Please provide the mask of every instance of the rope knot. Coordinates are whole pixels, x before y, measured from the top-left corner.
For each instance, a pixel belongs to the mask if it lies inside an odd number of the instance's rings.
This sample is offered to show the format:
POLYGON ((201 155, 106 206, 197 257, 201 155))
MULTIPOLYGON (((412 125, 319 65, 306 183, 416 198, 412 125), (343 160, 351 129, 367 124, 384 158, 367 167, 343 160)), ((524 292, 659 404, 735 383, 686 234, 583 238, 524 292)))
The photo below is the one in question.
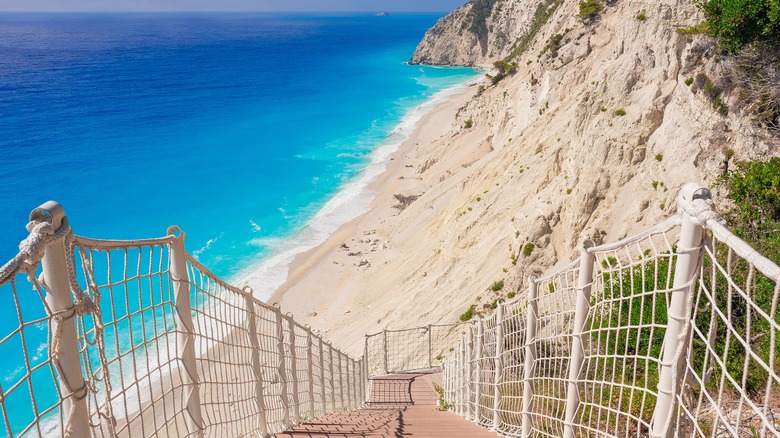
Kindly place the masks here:
POLYGON ((715 210, 713 201, 709 199, 698 198, 691 201, 680 206, 679 210, 689 215, 693 223, 700 226, 706 226, 707 221, 713 221, 720 224, 725 224, 725 220, 715 210))
POLYGON ((35 272, 40 262, 44 255, 46 245, 50 237, 54 235, 54 231, 53 227, 50 223, 43 221, 32 221, 27 224, 26 228, 30 233, 19 245, 19 255, 21 258, 19 265, 19 270, 26 272, 30 281, 34 283, 35 272))

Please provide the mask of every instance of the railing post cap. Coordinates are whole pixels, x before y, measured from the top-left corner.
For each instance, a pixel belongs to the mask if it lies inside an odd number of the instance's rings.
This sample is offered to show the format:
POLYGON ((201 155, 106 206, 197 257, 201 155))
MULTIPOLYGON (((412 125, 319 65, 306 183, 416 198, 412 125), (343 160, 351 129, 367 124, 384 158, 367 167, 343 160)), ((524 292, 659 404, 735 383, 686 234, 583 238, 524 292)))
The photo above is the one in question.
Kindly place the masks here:
POLYGON ((580 254, 586 253, 588 250, 596 246, 595 242, 591 239, 584 239, 580 242, 579 249, 580 254))
POLYGON ((167 235, 176 237, 181 239, 185 238, 186 234, 179 226, 175 225, 170 225, 167 229, 166 233, 167 235))
POLYGON ((711 193, 709 189, 701 184, 697 182, 689 182, 684 185, 681 189, 678 198, 678 203, 689 203, 697 199, 711 199, 711 193))
POLYGON ((43 219, 51 224, 55 231, 59 229, 65 216, 64 206, 55 201, 50 200, 30 212, 30 222, 43 219))

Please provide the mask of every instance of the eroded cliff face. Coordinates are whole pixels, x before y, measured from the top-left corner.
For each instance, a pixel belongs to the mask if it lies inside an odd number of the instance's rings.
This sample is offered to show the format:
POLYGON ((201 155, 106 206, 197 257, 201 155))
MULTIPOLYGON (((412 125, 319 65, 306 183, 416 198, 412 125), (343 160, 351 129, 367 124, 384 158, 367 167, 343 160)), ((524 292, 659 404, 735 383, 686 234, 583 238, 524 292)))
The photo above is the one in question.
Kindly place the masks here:
MULTIPOLYGON (((720 114, 704 94, 685 82, 701 73, 717 78, 722 66, 706 54, 717 52, 708 37, 681 35, 675 29, 699 23, 703 19, 692 1, 610 1, 596 19, 588 22, 578 17, 579 1, 561 1, 524 52, 515 59, 519 70, 496 85, 489 85, 461 110, 453 124, 454 136, 421 160, 431 162, 445 154, 457 154, 460 147, 482 148, 486 153, 466 169, 445 169, 433 163, 424 170, 437 183, 407 211, 411 227, 416 209, 435 208, 443 212, 433 229, 447 230, 442 245, 459 254, 458 267, 442 271, 445 278, 425 279, 438 285, 451 284, 458 273, 478 265, 493 273, 473 279, 457 278, 458 287, 485 291, 491 280, 510 277, 515 288, 523 287, 525 276, 569 259, 581 238, 593 236, 610 242, 671 215, 676 208, 675 198, 682 184, 695 179, 717 190, 717 181, 729 163, 726 151, 732 148, 738 161, 780 154, 780 143, 740 112, 736 96, 724 97, 731 108, 727 115, 720 114), (510 252, 529 242, 536 248, 530 257, 519 256, 516 265, 509 266, 510 252), (471 120, 473 128, 463 129, 465 120, 471 120)), ((466 33, 455 39, 468 4, 432 28, 414 57, 470 65, 491 61, 512 49, 500 44, 483 52, 466 33)), ((515 28, 510 39, 516 41, 528 32, 529 17, 509 18, 497 12, 489 20, 494 29, 515 28)), ((495 3, 503 11, 535 11, 540 0, 505 0, 495 3)))
MULTIPOLYGON (((458 111, 445 135, 418 146, 414 156, 399 157, 415 175, 403 179, 403 191, 422 195, 404 210, 382 218, 380 226, 371 233, 390 250, 376 254, 369 270, 341 273, 348 285, 340 294, 360 296, 364 306, 334 317, 331 335, 358 349, 362 338, 354 335, 354 325, 369 320, 368 332, 439 322, 453 322, 471 304, 486 305, 500 296, 489 289, 496 279, 506 281, 502 294, 525 289, 528 274, 541 273, 572 259, 583 237, 612 242, 660 221, 675 213, 677 193, 685 182, 698 181, 713 188, 716 201, 724 201, 716 182, 730 162, 780 155, 780 143, 740 111, 736 93, 722 96, 730 109, 725 115, 718 112, 710 99, 685 81, 701 73, 715 79, 723 67, 710 54, 717 51, 707 37, 682 35, 675 29, 700 23, 703 19, 693 2, 680 0, 619 0, 609 3, 592 23, 580 19, 578 0, 563 0, 516 59, 518 71, 494 85, 485 80, 479 92, 458 111), (526 257, 519 250, 530 242, 534 249, 526 257)), ((509 45, 492 45, 497 29, 505 29, 511 41, 522 39, 540 0, 500 0, 501 10, 490 22, 494 29, 484 50, 468 32, 459 33, 470 4, 441 20, 427 35, 414 57, 419 62, 474 65, 493 61, 513 50, 509 45)))
POLYGON ((481 0, 481 2, 470 1, 441 19, 428 31, 412 56, 411 63, 416 64, 472 66, 492 65, 493 61, 507 56, 522 35, 527 31, 533 18, 536 7, 528 8, 525 2, 505 0, 481 0))

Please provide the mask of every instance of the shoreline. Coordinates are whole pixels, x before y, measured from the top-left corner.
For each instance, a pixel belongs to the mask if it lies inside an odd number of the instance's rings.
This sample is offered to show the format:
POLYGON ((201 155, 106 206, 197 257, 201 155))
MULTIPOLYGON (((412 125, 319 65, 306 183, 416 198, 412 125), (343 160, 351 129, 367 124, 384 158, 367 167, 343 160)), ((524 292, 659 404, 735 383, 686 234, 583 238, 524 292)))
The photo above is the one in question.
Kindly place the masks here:
POLYGON ((419 195, 428 188, 419 175, 424 164, 420 160, 436 142, 453 132, 455 117, 459 109, 472 99, 481 80, 477 78, 441 92, 450 94, 443 101, 434 103, 415 123, 408 135, 386 159, 382 172, 372 178, 362 191, 372 194, 372 198, 365 211, 343 223, 330 233, 326 239, 315 246, 297 254, 288 264, 286 279, 276 288, 267 300, 269 304, 279 303, 284 311, 290 313, 303 324, 308 324, 321 334, 340 332, 345 328, 352 333, 346 338, 330 336, 335 345, 356 356, 360 355, 364 335, 378 331, 381 318, 374 324, 359 317, 360 309, 372 309, 372 299, 363 292, 368 287, 365 275, 369 270, 391 262, 394 252, 387 236, 399 231, 390 219, 398 214, 396 195, 419 195))
POLYGON ((420 104, 410 109, 387 136, 384 142, 368 155, 368 161, 365 168, 336 192, 301 230, 287 240, 277 252, 266 259, 248 268, 231 280, 235 284, 252 286, 255 297, 270 304, 279 300, 280 291, 288 289, 294 267, 304 262, 300 261, 321 246, 325 245, 337 234, 343 234, 344 228, 373 210, 377 201, 379 182, 387 180, 389 174, 395 173, 394 166, 397 162, 397 156, 411 143, 421 124, 434 113, 447 106, 449 102, 473 90, 480 82, 479 75, 474 78, 437 92, 420 104))

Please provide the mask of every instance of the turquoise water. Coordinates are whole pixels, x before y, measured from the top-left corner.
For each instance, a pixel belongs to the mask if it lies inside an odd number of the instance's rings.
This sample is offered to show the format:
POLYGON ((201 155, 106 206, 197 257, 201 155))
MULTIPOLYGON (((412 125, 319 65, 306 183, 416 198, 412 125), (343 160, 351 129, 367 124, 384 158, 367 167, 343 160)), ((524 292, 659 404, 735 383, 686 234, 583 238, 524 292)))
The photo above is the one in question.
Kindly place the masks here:
MULTIPOLYGON (((158 14, 6 14, 0 17, 0 225, 0 265, 15 254, 31 209, 51 198, 63 204, 77 234, 91 237, 129 239, 164 235, 168 225, 177 224, 187 232, 187 249, 219 275, 236 281, 261 266, 258 278, 270 288, 282 280, 292 255, 321 241, 341 223, 366 209, 371 196, 363 189, 432 100, 444 99, 447 89, 477 76, 473 69, 416 67, 405 64, 426 30, 440 17, 435 15, 351 16, 318 15, 158 14)), ((3 388, 20 379, 19 354, 2 354, 3 388)), ((45 354, 45 329, 37 333, 28 331, 26 343, 36 355, 45 354)), ((0 335, 19 326, 15 309, 7 308, 0 316, 0 335)), ((29 424, 29 414, 11 411, 8 415, 20 424, 29 424)), ((40 299, 32 292, 23 307, 39 306, 40 299)))

